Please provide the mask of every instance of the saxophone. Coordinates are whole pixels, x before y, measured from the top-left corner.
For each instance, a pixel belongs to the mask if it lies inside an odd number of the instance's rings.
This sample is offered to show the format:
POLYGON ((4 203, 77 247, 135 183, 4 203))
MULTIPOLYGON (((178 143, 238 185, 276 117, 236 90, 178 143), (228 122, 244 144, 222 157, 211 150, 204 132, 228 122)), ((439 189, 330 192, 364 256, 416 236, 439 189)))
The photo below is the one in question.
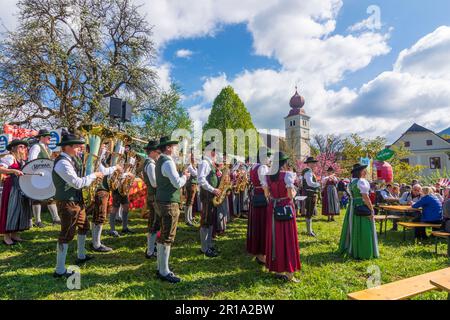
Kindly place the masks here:
POLYGON ((212 201, 214 206, 217 207, 223 203, 227 196, 227 194, 231 189, 232 191, 232 185, 230 176, 230 172, 229 167, 225 166, 222 172, 221 180, 218 189, 221 191, 220 196, 214 196, 213 200, 212 201))

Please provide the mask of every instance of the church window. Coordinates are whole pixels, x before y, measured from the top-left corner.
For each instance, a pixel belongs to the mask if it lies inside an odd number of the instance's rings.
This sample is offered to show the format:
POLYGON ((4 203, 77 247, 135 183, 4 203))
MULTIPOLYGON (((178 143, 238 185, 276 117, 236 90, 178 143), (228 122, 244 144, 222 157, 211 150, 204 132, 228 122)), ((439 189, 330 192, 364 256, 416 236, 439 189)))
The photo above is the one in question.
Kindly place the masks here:
POLYGON ((430 160, 430 169, 441 169, 441 161, 440 157, 431 157, 430 160))
POLYGON ((405 141, 404 143, 404 147, 410 147, 410 142, 409 141, 405 141))
POLYGON ((427 140, 426 143, 427 146, 432 146, 433 145, 433 141, 431 140, 427 140))

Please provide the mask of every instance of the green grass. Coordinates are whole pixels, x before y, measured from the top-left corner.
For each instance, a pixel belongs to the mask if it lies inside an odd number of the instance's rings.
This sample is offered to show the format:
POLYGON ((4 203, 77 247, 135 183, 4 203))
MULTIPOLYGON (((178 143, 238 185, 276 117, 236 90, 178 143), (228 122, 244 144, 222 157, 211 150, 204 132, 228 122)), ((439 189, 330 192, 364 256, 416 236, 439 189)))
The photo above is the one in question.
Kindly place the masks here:
MULTIPOLYGON (((299 236, 302 271, 296 275, 302 281, 298 284, 281 282, 254 261, 245 251, 246 220, 236 220, 230 225, 225 236, 215 241, 221 252, 220 258, 209 259, 199 254, 199 231, 180 222, 175 245, 172 249, 171 263, 176 273, 183 279, 182 283, 175 285, 164 283, 157 279, 154 273, 156 261, 143 258, 146 243, 145 230, 146 222, 135 213, 131 217, 131 226, 138 234, 115 239, 107 236, 103 237, 105 244, 115 248, 113 252, 106 254, 92 253, 96 258, 81 269, 81 290, 68 291, 65 280, 52 278, 56 256, 55 252, 58 227, 49 226, 43 229, 33 229, 21 235, 28 241, 11 248, 0 245, 0 299, 162 299, 346 299, 347 293, 365 289, 368 276, 367 268, 375 264, 381 269, 382 284, 448 267, 449 261, 445 254, 446 244, 439 244, 439 255, 435 256, 433 241, 415 245, 409 233, 408 242, 402 242, 402 232, 389 232, 387 239, 380 237, 380 259, 369 261, 358 261, 344 258, 336 253, 340 234, 343 215, 335 223, 327 223, 322 216, 315 219, 314 228, 318 235, 317 239, 307 237, 304 232, 305 224, 303 219, 299 219, 299 236)), ((447 295, 441 292, 430 292, 415 299, 446 299, 447 295)), ((74 264, 76 241, 70 245, 67 264, 74 264)))

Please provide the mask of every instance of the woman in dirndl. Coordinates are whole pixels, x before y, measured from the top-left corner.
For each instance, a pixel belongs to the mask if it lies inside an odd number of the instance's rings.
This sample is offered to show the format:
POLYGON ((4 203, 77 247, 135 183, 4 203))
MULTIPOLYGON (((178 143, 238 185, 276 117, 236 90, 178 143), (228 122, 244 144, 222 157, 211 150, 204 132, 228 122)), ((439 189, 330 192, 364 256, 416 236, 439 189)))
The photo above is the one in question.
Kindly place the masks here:
POLYGON ((269 172, 268 164, 271 153, 265 148, 261 148, 257 156, 257 163, 253 165, 250 171, 250 182, 252 186, 252 192, 250 200, 250 207, 247 228, 247 240, 246 245, 248 253, 256 257, 256 262, 263 265, 265 264, 266 226, 267 204, 268 206, 267 200, 264 194, 264 190, 262 186, 265 182, 266 176, 269 172))
POLYGON ((6 148, 11 153, 0 159, 0 174, 5 174, 9 176, 4 180, 1 205, 0 210, 0 234, 4 235, 3 244, 10 246, 23 241, 17 233, 22 231, 27 230, 31 227, 31 223, 32 213, 30 200, 23 195, 20 189, 18 179, 24 174, 20 171, 25 162, 27 152, 28 142, 21 140, 13 140, 6 148))
POLYGON ((339 181, 337 177, 335 176, 333 167, 329 167, 327 171, 327 176, 323 178, 322 183, 323 187, 322 190, 322 215, 327 216, 328 218, 328 222, 335 221, 334 216, 340 214, 340 205, 339 198, 337 190, 337 185, 339 181))
POLYGON ((374 219, 374 210, 371 202, 369 198, 370 186, 369 182, 365 179, 367 172, 365 165, 355 164, 352 171, 352 180, 348 187, 350 198, 350 204, 347 210, 342 229, 339 248, 339 253, 361 260, 366 260, 380 257, 379 253, 377 235, 374 219), (358 207, 367 207, 370 213, 370 216, 361 216, 356 214, 358 207))
POLYGON ((293 172, 289 171, 288 161, 289 157, 282 152, 277 152, 273 160, 273 166, 263 185, 265 194, 269 201, 266 217, 266 266, 269 271, 275 272, 277 277, 286 281, 299 282, 294 276, 295 272, 301 269, 301 267, 296 219, 294 201, 296 193, 295 188, 295 182, 296 176, 293 172), (280 220, 275 217, 275 208, 283 208, 285 213, 290 211, 292 217, 287 220, 280 220))

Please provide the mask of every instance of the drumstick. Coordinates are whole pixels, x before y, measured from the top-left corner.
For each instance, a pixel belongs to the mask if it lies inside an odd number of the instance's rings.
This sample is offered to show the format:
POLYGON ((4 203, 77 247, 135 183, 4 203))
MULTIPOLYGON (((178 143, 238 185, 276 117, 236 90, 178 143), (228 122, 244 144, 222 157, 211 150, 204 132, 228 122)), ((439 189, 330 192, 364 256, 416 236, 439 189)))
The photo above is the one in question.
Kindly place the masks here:
POLYGON ((44 176, 44 173, 42 172, 38 173, 25 173, 22 175, 33 176, 44 176))

